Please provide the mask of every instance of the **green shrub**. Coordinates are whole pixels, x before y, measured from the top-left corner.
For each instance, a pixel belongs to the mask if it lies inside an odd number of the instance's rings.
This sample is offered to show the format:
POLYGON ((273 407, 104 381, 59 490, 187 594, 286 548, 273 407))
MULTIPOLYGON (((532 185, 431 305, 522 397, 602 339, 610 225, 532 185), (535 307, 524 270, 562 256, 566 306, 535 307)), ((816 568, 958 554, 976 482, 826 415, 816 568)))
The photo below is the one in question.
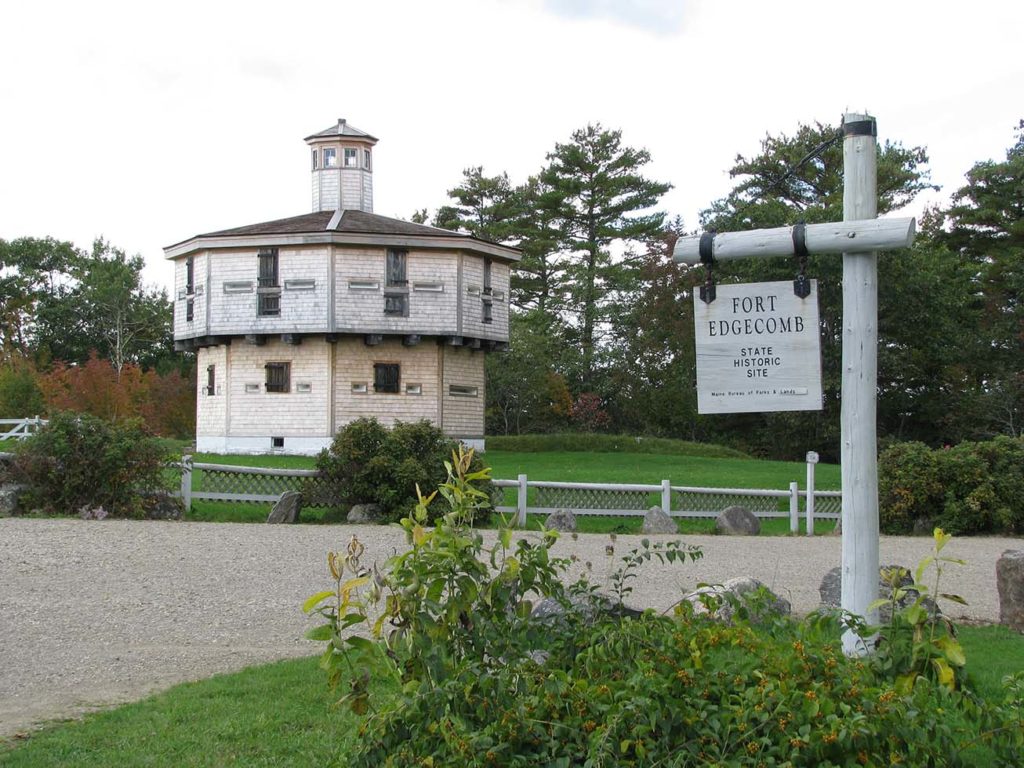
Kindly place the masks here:
POLYGON ((884 533, 909 533, 916 520, 926 520, 955 535, 1024 532, 1024 439, 1001 436, 990 441, 962 443, 951 448, 932 450, 919 443, 898 443, 883 451, 879 459, 880 526, 884 533))
POLYGON ((138 420, 114 423, 86 414, 63 412, 52 415, 46 426, 17 447, 13 473, 30 487, 29 506, 53 514, 76 515, 83 506, 94 509, 101 507, 110 515, 125 517, 141 516, 145 511, 148 493, 165 487, 163 468, 169 457, 161 441, 149 435, 138 420))
POLYGON ((879 458, 879 492, 880 528, 884 533, 895 534, 911 533, 916 520, 933 520, 942 504, 943 490, 940 481, 935 452, 923 443, 916 442, 894 443, 882 452, 879 458))
MULTIPOLYGON (((777 616, 754 626, 750 617, 767 615, 756 605, 737 606, 732 623, 720 623, 682 602, 672 617, 646 612, 633 619, 620 609, 637 564, 650 558, 672 561, 700 556, 673 543, 643 544, 628 555, 612 579, 616 610, 597 611, 592 588, 579 582, 567 591, 559 580, 569 563, 549 557, 557 532, 511 545, 511 531, 503 528, 490 548, 469 525, 475 509, 487 505, 487 495, 474 487, 488 472, 470 473, 467 456, 459 454, 439 491, 446 509, 433 530, 424 527, 433 493, 403 523, 411 549, 390 559, 384 571, 362 565, 362 545, 353 540, 346 552, 328 555, 335 587, 312 596, 303 607, 320 612, 328 621, 307 636, 329 643, 320 661, 334 683, 348 682, 344 703, 366 716, 348 766, 473 766, 556 766, 590 768, 626 766, 921 766, 1020 765, 1024 754, 1024 675, 1008 679, 1006 705, 991 707, 958 688, 952 666, 962 667, 962 651, 946 632, 933 629, 917 600, 897 635, 884 637, 876 658, 847 658, 839 638, 852 625, 864 636, 876 632, 839 614, 820 613, 799 621, 777 616), (541 623, 529 617, 535 594, 554 594, 567 610, 563 619, 541 623), (401 692, 378 710, 369 695, 371 675, 390 677, 401 692), (363 622, 372 640, 350 631, 363 622)), ((937 531, 935 551, 917 570, 916 587, 929 564, 940 565, 956 561, 939 553, 949 537, 937 531)))
MULTIPOLYGON (((424 490, 436 488, 446 477, 445 463, 459 444, 427 420, 407 423, 398 422, 390 430, 372 418, 362 418, 350 423, 336 435, 330 447, 318 455, 317 467, 330 482, 338 506, 343 507, 358 503, 374 503, 381 506, 385 521, 395 522, 415 507, 417 486, 424 490)), ((483 468, 480 458, 473 458, 474 471, 483 468)), ((481 509, 480 514, 486 518, 490 509, 481 509)), ((490 493, 492 486, 488 480, 486 490, 490 493)))
POLYGON ((658 454, 723 458, 748 458, 747 454, 734 449, 712 444, 698 443, 664 438, 582 433, 564 433, 560 434, 541 434, 505 436, 491 436, 487 438, 487 450, 526 452, 585 452, 658 454))

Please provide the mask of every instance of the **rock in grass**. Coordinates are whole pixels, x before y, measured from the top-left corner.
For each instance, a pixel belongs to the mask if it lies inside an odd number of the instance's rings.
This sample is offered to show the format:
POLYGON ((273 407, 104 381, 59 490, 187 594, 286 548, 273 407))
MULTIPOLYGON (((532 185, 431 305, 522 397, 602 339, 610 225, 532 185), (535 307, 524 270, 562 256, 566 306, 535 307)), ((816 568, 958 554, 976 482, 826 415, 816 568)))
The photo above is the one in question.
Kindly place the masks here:
POLYGON ((274 524, 281 523, 298 523, 302 501, 302 494, 295 491, 284 491, 274 505, 268 517, 266 522, 274 524))
POLYGON ((642 534, 662 534, 667 533, 678 534, 678 527, 675 521, 659 507, 653 505, 645 515, 642 526, 642 534))
MULTIPOLYGON (((899 565, 884 565, 879 568, 879 599, 890 599, 894 588, 905 589, 913 584, 913 579, 908 569, 899 565)), ((822 606, 837 608, 841 605, 841 567, 837 566, 826 573, 819 587, 822 606)), ((915 602, 920 594, 915 590, 908 589, 897 604, 899 609, 906 608, 915 602)), ((891 621, 891 608, 887 605, 879 608, 879 619, 886 624, 891 621)), ((933 602, 929 600, 929 611, 932 611, 933 602)))
POLYGON ((22 511, 21 496, 28 492, 28 487, 24 485, 14 484, 0 485, 0 517, 19 515, 22 511))
POLYGON ((374 503, 367 503, 365 504, 356 504, 352 506, 346 518, 347 522, 355 524, 378 523, 382 517, 383 511, 379 505, 374 503))
POLYGON ((997 562, 996 567, 997 588, 1000 600, 1000 622, 1019 632, 1024 632, 1024 550, 1006 550, 997 562))
POLYGON ((695 615, 709 615, 718 620, 729 623, 745 612, 751 622, 758 623, 773 615, 784 616, 791 614, 791 603, 773 593, 768 587, 758 580, 751 577, 736 577, 728 580, 722 584, 703 587, 684 596, 683 601, 689 603, 693 608, 695 615))
POLYGON ((575 516, 571 510, 559 509, 549 515, 546 524, 548 529, 564 532, 569 532, 576 531, 577 525, 575 516))
POLYGON ((759 535, 761 528, 760 519, 744 507, 740 506, 730 506, 723 510, 718 516, 715 523, 715 533, 725 535, 759 535))

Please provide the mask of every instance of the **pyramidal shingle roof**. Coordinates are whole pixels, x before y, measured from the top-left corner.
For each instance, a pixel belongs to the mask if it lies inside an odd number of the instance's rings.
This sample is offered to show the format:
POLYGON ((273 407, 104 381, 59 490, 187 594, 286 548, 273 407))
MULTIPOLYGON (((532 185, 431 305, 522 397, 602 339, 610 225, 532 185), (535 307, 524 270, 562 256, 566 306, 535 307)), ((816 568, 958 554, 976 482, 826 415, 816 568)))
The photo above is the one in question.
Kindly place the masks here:
POLYGON ((329 211, 317 212, 197 235, 197 237, 210 237, 312 233, 330 231, 357 233, 416 236, 470 238, 470 236, 462 233, 414 223, 356 210, 345 210, 334 228, 329 226, 336 213, 329 211))
POLYGON ((324 130, 306 137, 304 140, 308 141, 315 138, 326 138, 344 136, 358 137, 368 139, 377 142, 377 138, 347 123, 346 119, 339 119, 337 123, 324 130))

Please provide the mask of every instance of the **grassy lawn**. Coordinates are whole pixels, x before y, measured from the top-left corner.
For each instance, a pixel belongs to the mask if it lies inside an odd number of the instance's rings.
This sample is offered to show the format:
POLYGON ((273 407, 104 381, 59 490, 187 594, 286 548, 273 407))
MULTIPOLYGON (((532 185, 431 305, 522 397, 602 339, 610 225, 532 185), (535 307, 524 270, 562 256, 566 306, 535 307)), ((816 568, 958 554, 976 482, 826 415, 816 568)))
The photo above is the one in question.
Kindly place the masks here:
MULTIPOLYGON (((771 461, 731 457, 693 456, 694 444, 685 444, 685 453, 664 453, 552 451, 525 450, 521 451, 493 450, 487 452, 486 457, 496 479, 514 479, 523 472, 532 480, 602 483, 659 484, 667 478, 674 485, 717 487, 761 488, 785 490, 792 480, 804 485, 806 468, 804 463, 771 461)), ((190 520, 225 522, 263 522, 269 510, 269 505, 194 501, 190 520)), ((258 456, 209 454, 194 454, 195 462, 308 470, 316 465, 313 457, 270 455, 258 456)), ((580 517, 580 531, 593 532, 640 532, 641 517, 580 517)), ((819 489, 838 489, 841 483, 839 465, 818 464, 815 483, 819 489)), ((326 509, 303 510, 303 521, 315 523, 340 522, 340 514, 326 509)), ((713 531, 713 520, 681 520, 680 533, 709 533, 713 531)), ((789 533, 789 519, 762 520, 762 532, 766 535, 784 535, 789 533)), ((821 520, 816 531, 823 533, 832 529, 832 521, 821 520)), ((515 489, 506 489, 505 504, 514 505, 515 489)), ((542 517, 532 515, 531 527, 536 527, 542 517)), ((788 502, 781 498, 779 510, 788 509, 788 502)), ((658 504, 658 494, 651 494, 650 504, 658 504)), ((201 472, 197 471, 196 488, 201 488, 201 472)), ((722 451, 716 446, 708 446, 708 453, 722 451)))
MULTIPOLYGON (((85 717, 82 721, 55 724, 25 740, 13 740, 0 748, 0 764, 18 768, 61 766, 96 767, 118 765, 147 766, 284 766, 343 765, 356 735, 359 720, 345 708, 331 706, 334 699, 314 658, 272 664, 177 687, 149 699, 85 717)), ((975 690, 987 700, 1001 700, 1000 677, 1024 668, 1024 637, 1003 627, 961 627, 961 636, 975 690)))

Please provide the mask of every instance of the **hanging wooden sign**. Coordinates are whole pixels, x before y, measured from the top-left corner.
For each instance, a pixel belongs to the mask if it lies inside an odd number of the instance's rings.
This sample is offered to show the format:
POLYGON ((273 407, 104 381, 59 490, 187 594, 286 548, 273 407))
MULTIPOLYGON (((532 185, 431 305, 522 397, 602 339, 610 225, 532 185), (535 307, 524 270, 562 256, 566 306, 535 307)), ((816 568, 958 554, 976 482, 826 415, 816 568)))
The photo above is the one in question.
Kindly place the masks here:
POLYGON ((694 293, 698 410, 701 414, 822 410, 821 360, 817 280, 810 280, 811 294, 806 298, 796 297, 792 281, 732 285, 718 284, 715 301, 704 302, 694 293))

